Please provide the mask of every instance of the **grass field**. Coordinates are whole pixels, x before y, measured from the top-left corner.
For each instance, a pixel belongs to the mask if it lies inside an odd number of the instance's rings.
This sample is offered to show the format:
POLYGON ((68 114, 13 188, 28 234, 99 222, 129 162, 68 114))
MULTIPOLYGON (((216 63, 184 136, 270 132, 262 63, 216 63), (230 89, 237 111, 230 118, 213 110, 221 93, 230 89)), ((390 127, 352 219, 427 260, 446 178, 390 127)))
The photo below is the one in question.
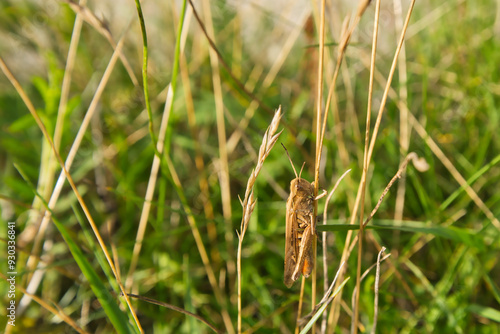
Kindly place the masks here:
POLYGON ((323 11, 321 1, 142 1, 60 1, 1 1, 0 6, 0 106, 1 222, 0 331, 7 333, 209 333, 213 332, 236 333, 358 333, 500 333, 500 1, 429 0, 411 1, 329 1, 323 11), (290 289, 284 283, 286 205, 294 172, 281 143, 286 147, 297 172, 305 161, 302 177, 329 193, 340 179, 334 195, 316 200, 318 240, 313 242, 316 269, 308 279, 299 278, 290 289), (313 310, 337 275, 330 299, 313 310))

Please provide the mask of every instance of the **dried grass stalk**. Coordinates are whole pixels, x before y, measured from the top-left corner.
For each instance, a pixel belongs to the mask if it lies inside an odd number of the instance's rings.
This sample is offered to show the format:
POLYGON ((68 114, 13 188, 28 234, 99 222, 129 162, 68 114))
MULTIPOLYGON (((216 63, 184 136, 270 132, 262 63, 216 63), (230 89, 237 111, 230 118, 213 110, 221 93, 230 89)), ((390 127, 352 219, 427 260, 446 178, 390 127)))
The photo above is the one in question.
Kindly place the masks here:
POLYGON ((283 130, 277 133, 276 134, 282 114, 281 115, 281 106, 280 106, 276 111, 272 120, 263 137, 262 143, 260 147, 256 166, 252 171, 248 180, 246 189, 244 199, 240 200, 243 210, 240 231, 237 231, 238 235, 237 266, 238 298, 238 333, 241 333, 241 255, 242 243, 252 214, 257 200, 254 197, 254 186, 256 179, 262 168, 264 162, 283 130))

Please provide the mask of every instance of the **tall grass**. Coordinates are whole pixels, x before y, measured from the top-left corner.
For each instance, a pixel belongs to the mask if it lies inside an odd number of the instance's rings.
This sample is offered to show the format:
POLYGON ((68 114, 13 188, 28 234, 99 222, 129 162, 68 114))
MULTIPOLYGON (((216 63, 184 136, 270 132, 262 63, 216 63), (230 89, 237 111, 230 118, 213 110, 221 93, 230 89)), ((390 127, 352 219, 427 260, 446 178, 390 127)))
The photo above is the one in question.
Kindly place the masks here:
MULTIPOLYGON (((383 333, 495 333, 500 322, 499 245, 500 220, 498 110, 500 103, 500 49, 495 27, 499 27, 494 1, 394 2, 363 1, 351 7, 349 2, 235 2, 207 1, 114 3, 5 1, 0 5, 1 63, 0 87, 2 183, 0 187, 2 222, 17 221, 17 327, 7 326, 5 316, 0 317, 0 328, 7 333, 38 331, 197 333, 212 332, 348 332, 367 331, 383 333), (317 202, 318 237, 315 274, 288 290, 283 283, 285 204, 292 175, 284 152, 271 147, 279 141, 286 145, 294 161, 306 161, 302 177, 315 182, 316 192, 338 186, 334 194, 317 202), (281 105, 279 127, 273 112, 281 105)), ((8 303, 7 282, 0 276, 1 302, 8 303)))

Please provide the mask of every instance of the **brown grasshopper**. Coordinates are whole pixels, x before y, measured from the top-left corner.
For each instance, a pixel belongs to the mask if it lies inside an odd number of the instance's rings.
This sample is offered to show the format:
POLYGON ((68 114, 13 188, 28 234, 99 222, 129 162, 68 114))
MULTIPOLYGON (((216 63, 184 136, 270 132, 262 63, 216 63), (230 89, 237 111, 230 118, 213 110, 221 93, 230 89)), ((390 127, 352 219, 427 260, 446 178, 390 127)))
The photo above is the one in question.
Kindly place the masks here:
POLYGON ((314 182, 309 183, 307 180, 301 178, 301 174, 305 164, 305 161, 298 176, 287 150, 283 145, 294 171, 296 178, 291 181, 290 188, 290 194, 287 201, 286 210, 286 229, 285 252, 284 275, 284 283, 289 289, 302 273, 303 277, 308 277, 314 268, 312 248, 313 237, 315 233, 316 218, 314 212, 314 201, 324 196, 326 192, 316 197, 314 195, 314 182))

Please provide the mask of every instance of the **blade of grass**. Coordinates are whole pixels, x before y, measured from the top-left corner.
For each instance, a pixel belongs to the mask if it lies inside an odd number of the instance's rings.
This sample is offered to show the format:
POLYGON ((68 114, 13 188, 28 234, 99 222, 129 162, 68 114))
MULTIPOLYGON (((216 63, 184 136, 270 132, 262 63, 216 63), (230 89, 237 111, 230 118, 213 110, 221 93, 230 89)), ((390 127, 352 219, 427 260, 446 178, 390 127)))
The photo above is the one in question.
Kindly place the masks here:
MULTIPOLYGON (((358 253, 356 277, 356 291, 360 291, 360 280, 363 251, 363 237, 365 224, 363 224, 364 214, 365 193, 366 189, 368 168, 370 164, 368 148, 370 138, 371 110, 373 92, 374 72, 378 38, 378 32, 380 12, 380 6, 381 0, 376 0, 376 10, 375 8, 372 42, 372 47, 370 67, 369 87, 367 105, 365 136, 363 159, 363 167, 360 185, 361 189, 360 208, 360 213, 359 220, 360 230, 358 234, 358 253)), ((356 334, 358 329, 359 305, 359 297, 360 293, 357 293, 354 305, 354 318, 352 322, 351 331, 352 333, 356 334)), ((355 217, 354 214, 351 223, 354 223, 355 217)))
POLYGON ((409 116, 414 128, 420 137, 425 140, 427 145, 448 170, 455 179, 464 189, 468 195, 476 205, 485 215, 496 228, 500 231, 500 222, 475 191, 467 182, 467 181, 460 173, 450 160, 439 147, 435 141, 430 137, 425 129, 411 112, 409 116))
MULTIPOLYGON (((396 230, 414 233, 420 233, 429 234, 462 243, 476 248, 483 251, 485 247, 483 239, 473 230, 449 226, 429 225, 429 223, 414 221, 404 221, 400 222, 392 220, 378 220, 377 222, 366 226, 365 229, 374 230, 396 230)), ((320 232, 343 232, 351 230, 358 230, 360 226, 348 224, 328 224, 326 225, 318 225, 317 230, 320 232)))
POLYGON ((476 304, 472 304, 467 308, 469 311, 487 319, 500 323, 500 311, 492 308, 491 307, 487 307, 476 304))
POLYGON ((494 166, 500 162, 500 155, 498 155, 487 164, 475 173, 467 180, 465 184, 461 185, 459 189, 454 192, 440 205, 439 209, 443 211, 463 192, 465 191, 466 187, 469 187, 476 181, 485 173, 489 170, 494 166))
MULTIPOLYGON (((134 86, 138 86, 139 84, 131 65, 125 55, 121 50, 117 50, 118 46, 114 38, 109 29, 109 24, 104 20, 97 17, 89 8, 82 4, 82 1, 78 4, 72 0, 62 0, 62 2, 67 3, 70 8, 77 14, 81 16, 85 22, 86 22, 91 26, 108 41, 111 46, 115 52, 118 51, 118 55, 132 82, 134 86)), ((131 26, 128 23, 127 26, 131 26)))
MULTIPOLYGON (((229 279, 233 284, 236 271, 236 267, 234 259, 235 252, 233 242, 234 239, 231 219, 232 215, 231 195, 228 154, 227 145, 226 128, 224 114, 224 103, 218 55, 213 48, 209 48, 209 55, 211 67, 212 79, 215 107, 217 133, 219 154, 219 160, 216 165, 221 193, 222 209, 222 213, 224 220, 224 224, 226 247, 228 256, 226 263, 229 279)), ((208 35, 215 41, 215 32, 213 27, 212 16, 210 1, 206 0, 202 0, 202 5, 205 18, 205 26, 208 35)), ((229 333, 233 333, 233 327, 228 328, 229 333)), ((231 283, 230 288, 234 289, 231 283)))
MULTIPOLYGON (((319 186, 319 173, 323 140, 323 135, 321 128, 321 121, 323 101, 323 81, 325 37, 325 15, 326 1, 322 0, 321 3, 320 20, 319 37, 318 68, 316 109, 316 144, 314 184, 314 197, 318 196, 319 186)), ((316 304, 316 285, 317 267, 316 263, 317 253, 317 239, 316 232, 314 232, 312 250, 312 255, 313 269, 311 281, 312 286, 311 299, 311 308, 316 304)), ((317 201, 314 201, 313 215, 313 219, 316 220, 318 208, 317 207, 317 201)), ((315 323, 313 321, 312 332, 316 333, 315 323)), ((324 111, 325 116, 324 123, 326 123, 326 119, 328 114, 327 110, 324 111)), ((313 231, 315 231, 315 223, 312 227, 313 231)))
MULTIPOLYGON (((94 250, 92 251, 97 260, 100 266, 107 278, 109 283, 115 291, 120 291, 120 288, 116 282, 113 278, 113 274, 109 267, 106 263, 106 259, 104 254, 102 250, 98 246, 95 242, 90 232, 84 223, 84 218, 81 213, 73 203, 72 205, 72 209, 74 213, 77 220, 81 227, 88 244, 88 249, 94 250)), ((130 322, 134 321, 132 316, 129 312, 128 315, 130 322)))
MULTIPOLYGON (((66 243, 75 261, 84 275, 87 279, 92 290, 99 301, 110 321, 118 333, 132 333, 134 332, 128 320, 123 311, 121 311, 119 306, 115 299, 110 293, 95 270, 85 256, 77 243, 73 239, 62 223, 52 214, 52 220, 66 243)), ((31 187, 34 194, 41 199, 47 210, 51 211, 48 206, 48 204, 36 190, 29 179, 17 164, 15 166, 26 183, 31 187)))
MULTIPOLYGON (((137 12, 140 24, 143 43, 143 62, 142 66, 143 88, 144 96, 145 100, 145 104, 148 116, 148 127, 152 142, 153 142, 153 148, 155 152, 155 155, 160 155, 156 148, 157 144, 157 139, 153 127, 153 119, 151 107, 149 99, 148 78, 147 74, 148 64, 148 47, 147 34, 141 5, 139 0, 135 0, 137 12)), ((183 6, 185 9, 185 0, 183 6)))
MULTIPOLYGON (((151 137, 153 142, 154 148, 156 153, 153 159, 150 176, 147 187, 135 242, 129 269, 125 283, 126 288, 129 290, 133 282, 133 274, 136 268, 145 232, 150 211, 158 174, 158 171, 160 167, 161 157, 165 144, 165 134, 167 130, 169 121, 173 108, 173 102, 177 85, 177 77, 179 70, 179 66, 181 50, 181 37, 184 25, 184 21, 186 9, 186 1, 184 1, 178 26, 171 83, 167 86, 167 95, 159 132, 158 142, 155 142, 155 137, 151 137)), ((148 96, 146 85, 144 91, 145 96, 148 96)), ((152 120, 150 117, 150 132, 152 129, 152 120)), ((146 109, 150 108, 149 102, 146 102, 146 109)), ((148 110, 148 118, 150 115, 150 110, 148 110)), ((143 16, 141 11, 140 17, 143 16)), ((147 82, 147 78, 143 79, 147 82)))
POLYGON ((174 305, 162 302, 154 299, 133 294, 129 294, 129 297, 136 298, 147 302, 153 304, 160 306, 165 307, 178 312, 189 316, 189 319, 196 319, 204 323, 211 329, 215 332, 218 333, 223 333, 223 331, 220 331, 207 321, 201 317, 193 313, 178 307, 174 305))
POLYGON ((382 247, 377 257, 376 270, 375 280, 374 287, 374 318, 372 327, 371 332, 371 334, 375 334, 376 332, 376 328, 377 324, 379 307, 378 308, 379 294, 380 269, 381 257, 384 252, 385 252, 386 248, 382 247))
POLYGON ((172 182, 179 198, 192 233, 199 253, 201 258, 210 284, 214 292, 217 302, 220 306, 223 320, 227 330, 234 330, 223 294, 217 283, 214 271, 209 258, 199 230, 197 224, 195 217, 189 205, 180 180, 171 159, 168 155, 164 155, 165 167, 161 169, 162 173, 172 182))
POLYGON ((238 318, 237 327, 238 333, 241 333, 241 324, 242 326, 241 315, 242 310, 241 301, 241 256, 243 239, 245 235, 257 200, 254 197, 254 186, 257 178, 263 166, 264 161, 267 158, 283 130, 277 133, 278 128, 281 117, 281 105, 276 111, 272 120, 263 137, 261 145, 259 149, 259 154, 256 167, 252 171, 248 180, 245 192, 244 199, 240 200, 243 210, 239 233, 237 230, 238 236, 237 261, 237 298, 238 318))
MULTIPOLYGON (((45 139, 48 141, 54 152, 54 154, 62 169, 62 173, 68 181, 80 205, 85 213, 87 219, 103 251, 116 279, 121 291, 124 293, 125 288, 124 287, 119 279, 116 268, 91 214, 87 206, 79 192, 73 179, 60 155, 51 138, 45 126, 28 96, 24 90, 5 63, 2 57, 0 57, 0 68, 7 77, 16 90, 28 109, 30 113, 36 122, 45 139)), ((143 332, 142 328, 135 312, 130 302, 129 298, 125 294, 125 298, 128 307, 134 318, 138 330, 143 332)), ((47 213, 44 218, 51 215, 48 209, 47 213)), ((50 201, 47 207, 49 209, 50 201)))

